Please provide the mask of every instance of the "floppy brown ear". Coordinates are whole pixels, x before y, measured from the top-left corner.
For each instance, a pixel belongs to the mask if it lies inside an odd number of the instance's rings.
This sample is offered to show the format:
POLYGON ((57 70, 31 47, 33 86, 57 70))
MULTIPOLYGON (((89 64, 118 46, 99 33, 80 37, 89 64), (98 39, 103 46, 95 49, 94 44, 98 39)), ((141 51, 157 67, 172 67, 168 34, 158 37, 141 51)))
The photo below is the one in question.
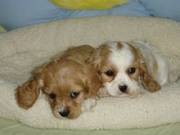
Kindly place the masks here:
POLYGON ((144 63, 140 65, 140 72, 139 70, 140 74, 140 80, 141 80, 143 85, 145 88, 146 89, 151 92, 155 92, 159 90, 160 90, 161 86, 158 84, 159 83, 155 81, 152 76, 148 73, 147 66, 146 67, 145 63, 144 63))
POLYGON ((92 57, 89 57, 86 61, 87 64, 91 64, 94 68, 98 70, 100 66, 101 60, 100 53, 100 49, 98 48, 99 49, 95 49, 97 50, 93 52, 91 56, 92 57))
POLYGON ((106 44, 101 44, 103 45, 99 45, 101 46, 97 48, 92 55, 87 61, 87 63, 91 64, 96 69, 99 74, 101 69, 102 64, 106 61, 110 52, 109 46, 106 44))
POLYGON ((98 92, 102 86, 102 83, 95 68, 90 65, 88 74, 85 82, 87 89, 87 96, 90 97, 96 97, 98 92))
POLYGON ((25 83, 20 86, 19 85, 16 89, 16 100, 19 106, 25 109, 27 109, 33 106, 33 105, 37 99, 40 93, 40 89, 39 82, 37 80, 33 79, 26 81, 25 83))

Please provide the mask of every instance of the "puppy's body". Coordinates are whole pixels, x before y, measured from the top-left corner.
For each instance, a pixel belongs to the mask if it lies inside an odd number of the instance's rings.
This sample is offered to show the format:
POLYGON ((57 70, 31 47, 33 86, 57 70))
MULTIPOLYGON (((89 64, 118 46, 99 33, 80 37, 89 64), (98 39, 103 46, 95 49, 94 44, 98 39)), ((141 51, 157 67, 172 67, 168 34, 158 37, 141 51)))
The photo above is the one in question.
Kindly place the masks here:
POLYGON ((168 64, 164 58, 160 55, 156 49, 147 43, 142 41, 124 42, 119 42, 114 41, 110 42, 107 42, 99 47, 97 51, 91 61, 97 69, 102 80, 104 86, 104 90, 107 90, 107 93, 113 96, 127 95, 131 96, 135 96, 139 94, 143 88, 151 92, 154 92, 160 90, 161 86, 168 83, 169 77, 169 73, 168 64))
POLYGON ((86 62, 89 57, 94 53, 95 49, 87 45, 83 45, 83 46, 71 48, 66 51, 61 55, 57 56, 48 63, 41 66, 34 71, 31 79, 26 82, 21 86, 16 89, 16 97, 18 105, 23 108, 27 109, 31 107, 35 102, 38 97, 41 89, 47 97, 49 102, 52 109, 53 114, 58 118, 62 117, 73 118, 78 117, 84 108, 89 109, 95 104, 95 99, 98 91, 101 86, 101 82, 97 76, 97 72, 94 67, 86 62))

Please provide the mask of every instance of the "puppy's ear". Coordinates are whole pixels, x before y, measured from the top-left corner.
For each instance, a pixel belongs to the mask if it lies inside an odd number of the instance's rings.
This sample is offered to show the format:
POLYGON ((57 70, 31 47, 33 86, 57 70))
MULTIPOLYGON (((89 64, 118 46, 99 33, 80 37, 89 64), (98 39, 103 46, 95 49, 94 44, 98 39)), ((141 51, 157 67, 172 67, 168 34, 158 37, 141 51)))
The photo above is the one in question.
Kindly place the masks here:
POLYGON ((16 89, 16 98, 17 104, 21 107, 25 109, 28 109, 33 106, 33 105, 37 99, 40 93, 40 89, 43 87, 44 83, 42 79, 40 79, 41 73, 43 71, 43 67, 45 66, 40 66, 42 67, 37 67, 33 72, 32 70, 33 77, 20 86, 19 85, 16 89))
POLYGON ((16 100, 19 106, 25 109, 27 109, 33 106, 33 105, 37 99, 40 93, 40 84, 36 79, 32 79, 25 82, 25 83, 20 86, 19 85, 16 89, 16 100))
POLYGON ((97 48, 92 55, 87 61, 87 63, 92 64, 95 69, 96 67, 96 70, 100 71, 101 70, 101 66, 107 59, 110 52, 109 46, 106 44, 101 44, 103 45, 99 45, 101 46, 97 48))
POLYGON ((157 81, 156 82, 150 74, 149 75, 148 69, 143 56, 141 53, 141 51, 139 49, 135 48, 130 44, 128 43, 134 51, 136 57, 138 58, 139 62, 139 70, 140 80, 145 89, 146 89, 151 92, 155 92, 159 90, 160 90, 161 86, 159 85, 157 81))
POLYGON ((89 64, 93 65, 94 68, 99 69, 101 61, 100 54, 100 50, 99 49, 95 49, 97 50, 93 52, 91 56, 92 57, 89 57, 86 61, 87 64, 89 64))
POLYGON ((88 74, 86 77, 85 84, 87 88, 87 89, 86 93, 87 97, 96 97, 99 91, 102 86, 102 83, 95 68, 91 66, 90 66, 88 74))
POLYGON ((145 63, 142 63, 140 66, 140 71, 139 69, 140 75, 140 80, 141 80, 143 85, 147 90, 151 92, 155 92, 159 90, 160 90, 161 86, 157 83, 159 82, 156 82, 153 78, 148 72, 147 67, 145 63))

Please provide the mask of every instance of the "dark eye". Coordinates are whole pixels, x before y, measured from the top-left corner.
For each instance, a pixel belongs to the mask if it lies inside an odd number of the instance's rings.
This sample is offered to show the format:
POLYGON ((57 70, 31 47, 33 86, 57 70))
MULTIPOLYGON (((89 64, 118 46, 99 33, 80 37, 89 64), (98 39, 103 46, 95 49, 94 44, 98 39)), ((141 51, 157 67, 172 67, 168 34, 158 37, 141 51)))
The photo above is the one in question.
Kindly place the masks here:
POLYGON ((108 76, 114 76, 114 72, 110 69, 111 70, 108 70, 104 73, 108 76))
POLYGON ((49 98, 54 99, 56 98, 56 95, 54 93, 50 93, 49 96, 49 98))
POLYGON ((80 93, 81 92, 71 92, 70 95, 71 98, 73 99, 77 98, 80 93))
POLYGON ((131 67, 127 69, 127 73, 130 75, 135 73, 136 72, 136 68, 135 67, 131 67))

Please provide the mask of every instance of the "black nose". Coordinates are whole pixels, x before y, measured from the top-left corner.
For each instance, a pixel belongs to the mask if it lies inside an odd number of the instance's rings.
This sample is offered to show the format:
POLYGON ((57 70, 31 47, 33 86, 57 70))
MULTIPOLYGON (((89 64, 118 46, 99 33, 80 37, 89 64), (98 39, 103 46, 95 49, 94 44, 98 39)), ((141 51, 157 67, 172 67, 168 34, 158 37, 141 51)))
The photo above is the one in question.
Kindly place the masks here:
POLYGON ((119 90, 124 93, 128 92, 127 91, 127 85, 119 85, 119 90))
POLYGON ((64 109, 58 113, 63 117, 67 117, 68 116, 70 112, 69 109, 64 109))

